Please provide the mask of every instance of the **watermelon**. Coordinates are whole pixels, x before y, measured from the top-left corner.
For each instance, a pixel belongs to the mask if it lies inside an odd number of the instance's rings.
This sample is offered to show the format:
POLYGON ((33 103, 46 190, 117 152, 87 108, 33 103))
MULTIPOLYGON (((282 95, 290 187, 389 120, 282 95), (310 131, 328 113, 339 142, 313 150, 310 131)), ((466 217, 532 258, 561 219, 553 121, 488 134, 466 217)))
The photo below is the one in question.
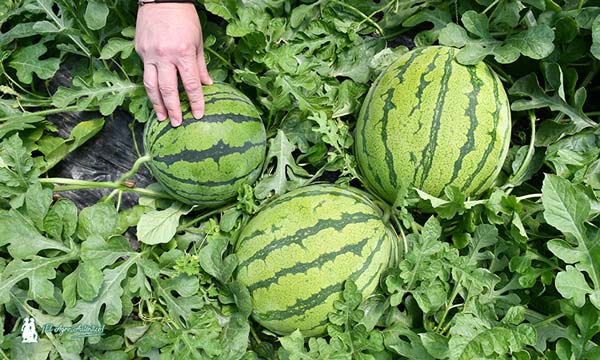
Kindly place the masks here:
POLYGON ((448 47, 432 46, 414 49, 398 58, 373 83, 361 108, 355 132, 355 152, 359 169, 368 188, 374 193, 391 202, 395 200, 398 188, 405 179, 413 186, 435 196, 442 196, 445 186, 454 185, 468 196, 478 196, 493 184, 501 169, 509 148, 511 128, 510 107, 506 93, 498 76, 484 63, 473 66, 462 65, 455 60, 457 50, 448 47))
POLYGON ((395 247, 395 235, 382 219, 382 212, 363 191, 351 188, 343 188, 328 184, 308 186, 291 191, 271 202, 250 220, 242 230, 236 244, 236 253, 239 261, 235 276, 250 292, 253 303, 253 318, 260 324, 275 333, 285 335, 299 329, 306 337, 322 334, 326 328, 329 313, 334 311, 333 303, 340 298, 345 279, 353 279, 364 298, 370 295, 377 287, 380 274, 387 268, 395 247))
POLYGON ((165 191, 176 199, 184 203, 202 205, 207 207, 219 205, 236 196, 238 188, 244 183, 252 184, 260 175, 266 154, 266 135, 264 126, 257 109, 245 95, 230 85, 221 83, 203 87, 205 99, 205 115, 200 119, 195 119, 188 108, 184 111, 182 126, 172 127, 168 121, 159 122, 155 116, 146 125, 144 139, 145 152, 151 156, 148 166, 153 176, 165 191))

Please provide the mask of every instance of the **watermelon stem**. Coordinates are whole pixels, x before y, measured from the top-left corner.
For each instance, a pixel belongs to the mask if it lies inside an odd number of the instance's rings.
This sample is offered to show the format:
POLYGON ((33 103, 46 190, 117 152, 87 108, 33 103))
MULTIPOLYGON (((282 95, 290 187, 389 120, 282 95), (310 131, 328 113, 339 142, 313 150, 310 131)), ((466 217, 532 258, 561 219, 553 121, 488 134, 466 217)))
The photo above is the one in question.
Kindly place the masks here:
POLYGON ((384 31, 383 30, 371 17, 373 14, 370 16, 368 16, 354 6, 347 4, 342 1, 336 0, 334 0, 334 3, 336 3, 342 6, 355 13, 359 16, 363 18, 363 20, 358 24, 360 25, 365 21, 375 28, 380 35, 384 35, 384 31))
POLYGON ((211 48, 209 47, 204 48, 207 50, 213 55, 223 62, 226 67, 230 70, 235 70, 234 66, 227 60, 223 57, 217 52, 211 48))
POLYGON ((141 188, 136 188, 128 184, 127 180, 136 174, 140 167, 145 163, 151 160, 151 155, 144 155, 136 160, 131 169, 125 173, 115 182, 101 182, 63 178, 40 178, 40 183, 56 184, 60 184, 64 186, 54 188, 54 192, 89 189, 94 188, 111 188, 115 190, 109 194, 105 201, 112 199, 117 194, 121 197, 122 192, 134 192, 146 196, 154 198, 165 198, 172 199, 169 195, 163 193, 141 188))
POLYGON ((530 138, 530 142, 526 156, 521 165, 515 174, 511 177, 510 177, 508 182, 505 186, 505 188, 510 188, 514 187, 518 185, 523 181, 527 171, 533 158, 535 151, 535 146, 536 130, 535 123, 537 119, 534 111, 530 110, 529 113, 531 132, 530 138))
POLYGON ((68 112, 74 111, 78 110, 77 105, 72 105, 74 106, 69 106, 61 108, 57 108, 26 113, 24 114, 17 114, 19 115, 12 114, 2 118, 0 118, 0 122, 6 121, 17 116, 21 117, 26 116, 44 116, 52 114, 68 112))
POLYGON ((203 220, 219 213, 223 212, 232 207, 236 205, 234 204, 230 204, 219 208, 203 214, 189 221, 182 224, 177 228, 177 232, 184 231, 188 229, 190 227, 203 220))
POLYGON ((496 0, 490 4, 487 8, 483 10, 482 14, 486 14, 489 10, 498 4, 500 0, 496 0))
POLYGON ((58 192, 76 190, 81 190, 97 188, 108 188, 117 189, 126 192, 134 192, 146 196, 154 198, 159 198, 172 199, 172 197, 165 193, 150 190, 142 188, 132 188, 112 182, 100 182, 83 180, 79 180, 67 178, 39 178, 40 182, 44 184, 60 184, 66 186, 57 187, 53 189, 54 192, 58 192))

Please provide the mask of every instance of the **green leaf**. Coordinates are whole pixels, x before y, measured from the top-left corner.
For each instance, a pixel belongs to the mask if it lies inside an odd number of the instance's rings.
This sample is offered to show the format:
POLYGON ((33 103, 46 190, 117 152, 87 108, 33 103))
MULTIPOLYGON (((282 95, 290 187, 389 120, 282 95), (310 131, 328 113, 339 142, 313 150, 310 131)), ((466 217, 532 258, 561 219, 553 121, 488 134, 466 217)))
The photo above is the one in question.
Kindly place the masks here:
POLYGON ((77 222, 77 207, 72 201, 64 198, 59 198, 48 211, 44 220, 43 228, 47 235, 56 240, 62 240, 70 239, 75 234, 77 222))
POLYGON ((549 56, 554 49, 554 33, 550 27, 546 25, 538 25, 529 28, 525 31, 517 34, 509 38, 506 43, 511 46, 512 46, 524 55, 537 60, 543 59, 549 56))
POLYGON ((146 244, 152 245, 169 242, 175 236, 179 222, 180 217, 190 211, 189 210, 183 209, 181 205, 176 203, 164 210, 153 210, 142 215, 137 226, 137 235, 139 240, 146 244))
POLYGON ((489 20, 486 15, 469 10, 462 15, 461 20, 466 30, 478 38, 471 38, 463 28, 456 24, 450 23, 440 31, 439 39, 441 44, 461 48, 457 56, 457 60, 466 65, 476 64, 488 55, 493 55, 496 61, 503 64, 511 63, 517 60, 521 54, 534 59, 543 59, 550 55, 554 49, 554 33, 548 25, 534 25, 524 30, 509 35, 503 40, 499 40, 493 37, 490 28, 489 20))
POLYGON ((385 330, 384 335, 384 343, 387 349, 391 349, 394 353, 409 359, 431 360, 435 359, 427 350, 418 334, 401 323, 396 323, 385 330))
POLYGON ((175 278, 161 279, 152 282, 154 286, 154 290, 161 302, 165 304, 171 319, 175 320, 180 324, 184 326, 189 326, 190 319, 193 314, 204 306, 204 302, 201 297, 197 296, 199 285, 197 277, 181 274, 175 278))
POLYGON ((93 264, 88 262, 82 262, 76 271, 77 275, 76 283, 77 285, 77 292, 82 299, 87 301, 91 301, 98 295, 100 288, 102 284, 103 278, 102 272, 93 264))
POLYGON ((544 217, 548 223, 558 229, 566 235, 568 240, 575 240, 578 246, 574 246, 564 241, 554 240, 548 241, 548 249, 566 263, 576 266, 568 266, 566 272, 559 272, 555 281, 557 288, 566 298, 572 298, 577 306, 582 306, 581 297, 584 291, 589 289, 590 300, 594 306, 600 309, 600 250, 596 245, 597 238, 589 238, 585 222, 590 214, 590 200, 567 180, 554 175, 546 175, 542 188, 542 201, 544 205, 544 217), (586 281, 583 272, 587 273, 592 282, 593 286, 583 286, 586 281), (573 288, 568 286, 567 281, 572 281, 573 288))
POLYGON ((109 42, 102 48, 100 55, 100 59, 109 59, 113 58, 120 53, 120 59, 128 59, 134 49, 134 42, 130 39, 116 38, 112 38, 107 41, 109 42))
POLYGON ((536 74, 530 74, 517 80, 508 91, 510 95, 516 95, 529 98, 529 100, 521 99, 512 102, 511 108, 514 112, 547 107, 554 111, 560 111, 567 115, 572 121, 575 127, 575 131, 579 131, 585 128, 598 126, 593 121, 580 110, 570 105, 560 98, 559 94, 549 95, 540 87, 536 74))
POLYGON ((592 26, 592 38, 593 42, 592 44, 591 51, 592 55, 598 59, 600 59, 600 15, 595 18, 593 23, 592 26))
POLYGON ((16 134, 4 140, 0 143, 0 196, 4 197, 8 197, 26 192, 29 185, 39 174, 38 169, 34 166, 34 162, 19 136, 16 134))
POLYGON ((554 175, 548 174, 544 180, 542 190, 542 201, 544 205, 544 217, 549 224, 555 227, 564 233, 572 236, 580 242, 583 242, 586 237, 586 230, 584 224, 590 213, 590 203, 588 198, 582 193, 576 190, 574 186, 567 180, 554 175))
POLYGON ((40 183, 36 182, 30 186, 25 194, 25 201, 27 216, 31 219, 35 226, 39 231, 43 231, 44 227, 44 219, 53 200, 52 195, 52 190, 48 189, 43 189, 40 183))
POLYGON ((507 355, 523 350, 526 346, 535 344, 536 340, 536 335, 535 328, 528 324, 523 324, 516 326, 495 326, 491 327, 480 319, 470 314, 460 314, 455 317, 455 324, 450 330, 451 337, 449 341, 449 360, 464 360, 484 358, 506 358, 507 355))
POLYGON ((129 269, 140 259, 141 253, 132 253, 129 258, 113 268, 107 268, 103 270, 103 280, 97 296, 90 301, 82 299, 78 300, 74 306, 66 308, 64 314, 71 319, 75 319, 81 316, 77 324, 96 325, 114 325, 120 322, 123 315, 123 306, 122 297, 124 293, 124 289, 122 282, 126 279, 129 269))
POLYGON ((247 347, 250 330, 250 325, 247 319, 247 317, 239 313, 234 313, 228 320, 222 331, 221 338, 221 342, 223 345, 223 350, 217 359, 222 360, 234 359, 241 358, 247 351, 247 347))
MULTIPOLYGON (((26 260, 14 259, 6 266, 0 276, 0 304, 5 304, 11 300, 11 294, 16 286, 23 280, 27 279, 29 287, 25 289, 29 298, 48 309, 56 309, 55 289, 52 281, 56 276, 56 269, 62 264, 77 259, 76 249, 66 254, 49 258, 36 256, 32 257, 31 260, 26 260)), ((56 311, 61 310, 59 305, 56 311)))
POLYGON ((574 304, 579 307, 585 306, 586 299, 586 295, 592 293, 592 290, 588 284, 583 274, 574 267, 568 264, 565 271, 561 272, 556 275, 555 286, 564 298, 573 300, 574 304))
POLYGON ((65 158, 70 153, 74 151, 102 130, 105 122, 104 118, 99 118, 80 122, 71 130, 71 133, 68 139, 49 137, 43 137, 39 142, 40 150, 44 155, 44 164, 40 172, 46 172, 65 158))
POLYGON ((26 259, 32 257, 43 250, 51 249, 60 250, 64 252, 70 252, 69 248, 59 241, 49 239, 41 235, 31 223, 19 212, 12 209, 10 210, 0 210, 0 238, 0 247, 9 243, 8 250, 12 257, 19 259, 26 259))
POLYGON ((113 236, 106 240, 96 234, 91 236, 81 244, 81 259, 85 262, 89 262, 97 268, 102 269, 107 266, 113 264, 120 258, 135 256, 136 252, 132 250, 128 240, 122 236, 113 236))
POLYGON ((288 139, 286 135, 282 130, 278 130, 277 136, 269 141, 269 148, 265 162, 269 163, 272 159, 276 159, 276 164, 275 173, 267 175, 260 179, 255 188, 255 196, 259 199, 264 199, 273 193, 276 195, 280 195, 288 191, 301 185, 306 179, 302 177, 310 175, 303 168, 297 165, 292 153, 296 148, 288 139))
POLYGON ((118 215, 116 210, 112 204, 104 203, 99 203, 83 209, 80 213, 77 226, 77 235, 80 239, 84 240, 93 235, 97 235, 102 237, 107 238, 115 233, 118 220, 118 215))
POLYGON ((219 281, 224 284, 230 279, 237 264, 237 258, 235 254, 224 256, 228 243, 228 238, 221 236, 212 236, 209 240, 207 245, 200 250, 199 255, 199 259, 200 265, 204 271, 219 281))
POLYGON ((33 74, 35 73, 39 78, 44 80, 49 79, 58 71, 61 62, 59 58, 49 58, 41 60, 40 57, 46 53, 48 49, 46 47, 42 42, 16 50, 9 64, 9 66, 16 70, 18 79, 27 84, 31 84, 33 80, 33 74))
POLYGON ((52 104, 57 107, 61 108, 75 103, 78 110, 83 111, 93 107, 98 107, 101 114, 107 116, 112 114, 118 106, 122 105, 127 97, 131 96, 141 89, 143 89, 143 85, 124 80, 114 73, 102 69, 94 72, 91 84, 79 78, 73 79, 73 86, 69 88, 61 87, 56 91, 52 97, 52 104))
POLYGON ((96 0, 88 0, 84 16, 85 21, 87 26, 92 30, 100 30, 105 26, 109 12, 109 9, 106 3, 96 0))

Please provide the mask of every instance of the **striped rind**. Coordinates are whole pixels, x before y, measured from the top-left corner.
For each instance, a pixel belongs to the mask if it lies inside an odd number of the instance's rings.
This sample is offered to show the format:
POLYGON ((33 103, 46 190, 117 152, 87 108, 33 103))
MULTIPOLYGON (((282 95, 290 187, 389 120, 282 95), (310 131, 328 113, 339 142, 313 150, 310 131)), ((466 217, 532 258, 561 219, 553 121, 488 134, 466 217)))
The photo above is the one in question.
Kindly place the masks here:
POLYGON ((511 128, 510 109, 508 98, 499 78, 487 65, 463 66, 455 60, 455 50, 447 47, 433 46, 416 49, 402 56, 383 72, 373 84, 362 106, 355 132, 355 151, 359 168, 371 190, 387 200, 393 203, 401 179, 406 178, 417 188, 436 196, 441 196, 446 185, 454 185, 470 196, 478 195, 490 187, 500 171, 508 152, 511 128))
POLYGON ((392 233, 382 219, 382 213, 362 191, 323 184, 297 189, 282 196, 260 211, 243 229, 237 242, 236 254, 238 258, 237 279, 249 289, 253 302, 253 317, 259 323, 274 332, 281 334, 288 334, 299 328, 305 336, 318 335, 325 330, 328 313, 334 311, 333 302, 339 299, 345 279, 353 279, 365 298, 377 288, 379 276, 389 263, 393 246, 392 233))
POLYGON ((163 189, 176 199, 184 203, 211 206, 219 205, 236 196, 238 188, 244 183, 252 184, 260 174, 266 153, 266 135, 263 123, 256 108, 246 96, 232 86, 221 83, 203 87, 205 99, 205 114, 202 119, 196 120, 188 109, 184 114, 183 124, 175 129, 167 121, 159 122, 155 117, 148 121, 145 129, 144 142, 145 151, 153 157, 148 167, 163 189))

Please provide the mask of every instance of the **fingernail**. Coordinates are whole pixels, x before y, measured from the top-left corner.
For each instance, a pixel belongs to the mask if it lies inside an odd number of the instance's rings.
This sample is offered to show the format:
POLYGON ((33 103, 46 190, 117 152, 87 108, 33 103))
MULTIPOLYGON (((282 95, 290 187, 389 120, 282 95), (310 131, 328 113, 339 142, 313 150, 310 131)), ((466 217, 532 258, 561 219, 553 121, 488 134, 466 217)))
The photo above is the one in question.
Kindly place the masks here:
POLYGON ((181 125, 183 123, 181 122, 183 121, 179 120, 172 119, 171 123, 173 127, 177 127, 181 125))
POLYGON ((196 110, 197 111, 193 111, 193 116, 197 119, 201 119, 203 115, 204 115, 202 111, 196 110))
POLYGON ((167 118, 166 115, 166 114, 160 112, 156 112, 158 113, 156 114, 159 121, 163 121, 167 118))

